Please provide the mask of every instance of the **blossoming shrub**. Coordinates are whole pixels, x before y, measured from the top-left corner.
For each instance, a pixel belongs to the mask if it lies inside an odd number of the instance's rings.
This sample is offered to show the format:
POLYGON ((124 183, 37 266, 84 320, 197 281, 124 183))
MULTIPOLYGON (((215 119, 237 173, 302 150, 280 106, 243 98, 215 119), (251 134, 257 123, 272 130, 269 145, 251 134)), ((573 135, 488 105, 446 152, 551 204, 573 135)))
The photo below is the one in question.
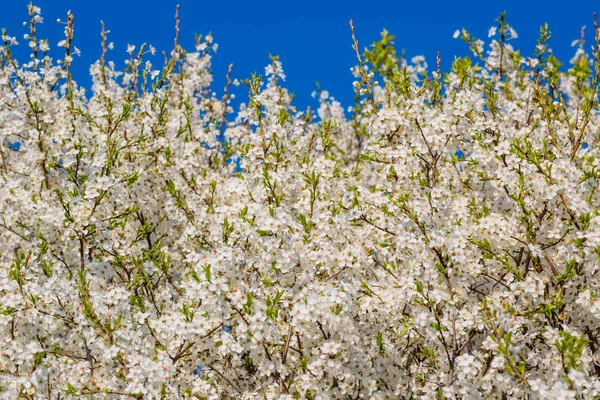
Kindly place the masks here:
POLYGON ((93 86, 88 94, 69 74, 74 54, 72 14, 65 23, 64 57, 55 62, 47 53, 50 45, 35 34, 41 19, 38 8, 30 6, 29 34, 32 59, 21 65, 12 55, 16 39, 3 32, 0 59, 0 384, 3 398, 393 399, 436 398, 507 399, 600 398, 600 231, 598 79, 600 75, 597 25, 591 53, 580 38, 571 68, 563 69, 548 47, 549 29, 543 26, 534 57, 525 59, 509 42, 516 34, 501 15, 488 47, 464 30, 455 34, 467 42, 475 57, 456 58, 449 73, 429 72, 422 57, 409 62, 398 56, 389 33, 362 54, 354 38, 357 101, 349 118, 328 93, 321 90, 318 114, 296 110, 285 87, 281 63, 274 56, 263 77, 248 78, 249 102, 233 113, 230 75, 223 98, 211 93, 210 59, 215 47, 210 36, 199 38, 192 53, 176 45, 159 71, 143 59, 147 51, 130 46, 128 67, 121 73, 107 58, 106 30, 101 59, 91 67, 93 86))

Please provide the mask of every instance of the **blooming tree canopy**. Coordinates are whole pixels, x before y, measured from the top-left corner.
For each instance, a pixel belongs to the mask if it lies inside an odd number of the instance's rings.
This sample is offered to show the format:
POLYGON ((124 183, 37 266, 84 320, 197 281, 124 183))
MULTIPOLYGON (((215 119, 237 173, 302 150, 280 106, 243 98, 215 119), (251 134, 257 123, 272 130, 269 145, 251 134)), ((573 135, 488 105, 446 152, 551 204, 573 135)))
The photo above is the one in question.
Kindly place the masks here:
POLYGON ((108 56, 111 46, 103 29, 102 56, 91 68, 92 90, 79 86, 69 72, 78 51, 73 42, 74 16, 69 13, 64 24, 63 56, 54 60, 48 52, 54 45, 36 35, 41 9, 30 5, 27 40, 32 57, 21 64, 12 53, 19 40, 3 30, 0 62, 0 386, 3 398, 401 399, 597 399, 600 395, 600 119, 597 94, 600 75, 599 29, 596 23, 591 47, 581 37, 569 67, 564 69, 549 49, 550 30, 542 26, 534 57, 525 57, 510 45, 516 33, 501 14, 486 44, 463 29, 454 35, 468 44, 472 57, 456 58, 449 72, 431 71, 422 56, 408 61, 396 53, 392 35, 383 30, 381 40, 362 52, 352 28, 356 101, 349 113, 323 89, 318 112, 297 110, 283 84, 285 77, 280 60, 273 56, 263 75, 240 82, 248 88, 249 100, 234 111, 232 90, 240 83, 228 74, 223 97, 212 92, 211 57, 215 49, 212 36, 198 37, 195 48, 187 52, 178 43, 159 68, 144 59, 154 48, 129 46, 127 68, 119 72, 108 56))

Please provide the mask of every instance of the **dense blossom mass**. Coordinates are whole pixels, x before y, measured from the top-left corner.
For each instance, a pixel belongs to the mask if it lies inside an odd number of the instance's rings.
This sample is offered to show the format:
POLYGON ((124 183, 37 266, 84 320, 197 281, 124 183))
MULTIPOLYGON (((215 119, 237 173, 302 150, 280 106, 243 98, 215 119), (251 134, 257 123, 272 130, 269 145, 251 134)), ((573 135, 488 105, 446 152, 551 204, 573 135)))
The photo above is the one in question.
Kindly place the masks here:
POLYGON ((545 25, 531 57, 525 57, 510 44, 517 35, 501 14, 486 44, 463 29, 454 35, 466 42, 472 57, 456 58, 450 71, 430 70, 422 56, 409 61, 395 52, 393 36, 384 30, 381 40, 362 52, 352 30, 356 102, 347 112, 324 90, 318 89, 319 111, 301 111, 293 107, 280 60, 273 56, 264 74, 239 82, 229 74, 222 97, 211 91, 211 57, 216 48, 211 36, 198 37, 194 51, 186 51, 177 43, 158 69, 145 59, 154 48, 129 46, 127 68, 120 72, 108 58, 112 46, 103 29, 102 58, 91 67, 92 90, 77 85, 69 70, 79 51, 74 45, 74 16, 68 13, 60 47, 39 37, 40 9, 31 5, 24 39, 32 58, 21 64, 12 51, 21 39, 3 31, 0 59, 0 397, 8 399, 120 398, 279 399, 595 399, 600 397, 600 143, 598 30, 574 43, 575 55, 563 68, 549 48, 550 31, 545 25), (234 111, 233 91, 248 88, 248 101, 234 111))

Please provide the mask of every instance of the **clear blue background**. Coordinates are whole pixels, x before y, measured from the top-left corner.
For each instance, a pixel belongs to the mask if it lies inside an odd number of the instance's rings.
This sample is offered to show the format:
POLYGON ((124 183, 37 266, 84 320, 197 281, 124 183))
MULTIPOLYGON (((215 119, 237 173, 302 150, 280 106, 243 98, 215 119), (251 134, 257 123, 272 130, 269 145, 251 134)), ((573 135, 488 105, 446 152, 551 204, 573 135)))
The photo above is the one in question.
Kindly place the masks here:
MULTIPOLYGON (((127 44, 139 45, 145 42, 154 45, 158 51, 153 61, 158 66, 162 65, 162 50, 170 51, 173 46, 175 4, 180 4, 181 33, 179 42, 189 49, 193 49, 195 33, 205 34, 211 31, 219 48, 213 60, 214 90, 222 94, 228 64, 234 63, 233 77, 246 79, 254 70, 262 74, 269 61, 268 54, 280 55, 287 76, 286 85, 296 96, 294 103, 302 109, 309 105, 316 106, 318 102, 310 96, 317 81, 346 107, 352 104, 353 97, 351 67, 357 62, 351 46, 349 19, 353 17, 361 49, 378 39, 383 27, 395 35, 398 50, 404 49, 408 58, 423 54, 434 69, 437 50, 441 51, 442 67, 448 69, 455 55, 469 55, 466 43, 452 38, 453 31, 464 27, 487 43, 487 32, 502 11, 507 11, 508 19, 519 35, 512 45, 521 49, 524 55, 532 55, 541 25, 547 21, 553 34, 551 46, 560 59, 567 63, 576 49, 569 47, 572 41, 579 38, 581 26, 587 25, 586 36, 588 48, 593 42, 593 11, 600 12, 600 1, 450 1, 318 1, 208 1, 174 0, 152 1, 130 0, 81 1, 71 0, 37 0, 33 4, 41 7, 44 22, 39 28, 39 36, 50 38, 53 49, 62 36, 63 26, 56 23, 57 17, 65 21, 67 11, 71 10, 75 17, 75 44, 82 52, 81 57, 76 57, 73 69, 75 78, 80 84, 89 85, 88 66, 100 56, 100 19, 111 32, 108 39, 116 44, 108 58, 123 70, 127 44)), ((9 35, 18 37, 25 61, 29 49, 22 35, 28 31, 22 24, 27 18, 27 0, 1 0, 0 27, 7 27, 9 35)))

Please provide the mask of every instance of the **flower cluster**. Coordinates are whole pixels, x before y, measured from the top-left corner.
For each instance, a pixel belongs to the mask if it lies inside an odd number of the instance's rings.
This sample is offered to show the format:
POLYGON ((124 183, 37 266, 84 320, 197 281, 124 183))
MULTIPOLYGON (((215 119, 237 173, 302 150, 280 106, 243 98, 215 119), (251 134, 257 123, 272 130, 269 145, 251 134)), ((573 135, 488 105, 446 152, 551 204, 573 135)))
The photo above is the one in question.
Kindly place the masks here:
POLYGON ((234 111, 234 81, 230 69, 222 98, 212 91, 211 57, 216 47, 211 36, 197 38, 195 49, 186 52, 177 43, 161 68, 143 58, 155 49, 130 45, 124 72, 106 59, 112 47, 103 28, 102 57, 91 68, 93 84, 89 93, 72 79, 70 66, 79 50, 73 45, 74 16, 68 13, 59 61, 49 55, 50 44, 35 33, 42 20, 39 8, 30 5, 27 40, 32 53, 27 63, 19 63, 11 51, 18 41, 3 30, 0 57, 0 389, 4 398, 384 399, 495 398, 499 399, 598 398, 600 394, 600 115, 598 105, 600 70, 598 25, 590 53, 581 38, 570 68, 563 69, 548 47, 549 27, 542 27, 534 58, 524 58, 510 43, 518 35, 501 14, 487 44, 462 29, 454 35, 468 44, 473 56, 455 59, 449 72, 430 71, 422 56, 408 61, 396 53, 389 32, 362 54, 352 28, 357 64, 354 68, 356 100, 347 117, 340 103, 319 87, 319 112, 297 110, 284 86, 282 61, 273 56, 264 73, 240 82, 249 89, 249 101, 234 111))

